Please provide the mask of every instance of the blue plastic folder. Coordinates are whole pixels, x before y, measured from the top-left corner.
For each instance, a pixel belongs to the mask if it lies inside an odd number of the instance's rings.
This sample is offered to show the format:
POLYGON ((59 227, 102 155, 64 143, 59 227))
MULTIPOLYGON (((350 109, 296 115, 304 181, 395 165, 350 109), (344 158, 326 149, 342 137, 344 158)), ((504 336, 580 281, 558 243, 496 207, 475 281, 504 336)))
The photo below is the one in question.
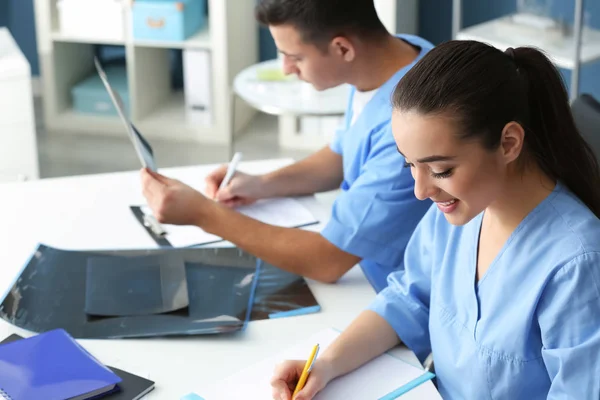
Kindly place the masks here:
POLYGON ((84 400, 94 398, 99 398, 118 389, 117 384, 122 380, 108 368, 101 364, 62 329, 56 329, 22 340, 0 345, 0 398, 15 400, 60 400, 69 399, 84 400))

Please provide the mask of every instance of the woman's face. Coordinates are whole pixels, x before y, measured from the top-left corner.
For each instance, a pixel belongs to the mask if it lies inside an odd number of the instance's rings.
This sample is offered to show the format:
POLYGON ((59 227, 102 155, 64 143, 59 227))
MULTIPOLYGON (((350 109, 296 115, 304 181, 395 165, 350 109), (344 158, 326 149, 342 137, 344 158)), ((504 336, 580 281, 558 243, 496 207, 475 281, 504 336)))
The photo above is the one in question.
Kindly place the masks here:
POLYGON ((502 192, 507 172, 507 166, 500 147, 497 151, 485 150, 478 140, 460 140, 455 124, 451 119, 440 116, 424 116, 412 111, 406 112, 395 110, 392 117, 392 129, 399 152, 405 157, 406 166, 410 168, 415 181, 415 196, 421 200, 430 198, 444 214, 449 223, 456 225, 463 225, 479 214, 497 199, 502 192))

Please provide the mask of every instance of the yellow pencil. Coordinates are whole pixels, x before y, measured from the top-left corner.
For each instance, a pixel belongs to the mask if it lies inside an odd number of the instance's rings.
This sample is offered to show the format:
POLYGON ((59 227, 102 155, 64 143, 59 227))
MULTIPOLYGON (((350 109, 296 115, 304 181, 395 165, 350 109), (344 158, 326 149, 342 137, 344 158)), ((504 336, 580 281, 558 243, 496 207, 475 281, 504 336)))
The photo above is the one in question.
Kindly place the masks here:
POLYGON ((313 347, 310 356, 307 360, 301 375, 292 396, 292 400, 296 396, 298 392, 302 390, 308 378, 308 376, 316 359, 319 350, 319 346, 318 344, 313 347))

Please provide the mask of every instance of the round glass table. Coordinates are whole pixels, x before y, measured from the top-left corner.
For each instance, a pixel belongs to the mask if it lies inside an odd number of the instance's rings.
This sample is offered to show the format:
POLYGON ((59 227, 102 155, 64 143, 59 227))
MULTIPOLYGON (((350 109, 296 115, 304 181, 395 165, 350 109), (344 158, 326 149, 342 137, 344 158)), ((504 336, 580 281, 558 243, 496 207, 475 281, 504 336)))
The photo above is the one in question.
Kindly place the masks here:
POLYGON ((235 103, 237 96, 256 109, 269 115, 286 116, 326 117, 343 115, 346 110, 350 86, 346 84, 322 91, 315 90, 311 84, 302 81, 294 76, 284 77, 281 71, 281 60, 276 59, 262 62, 251 66, 241 71, 234 79, 231 104, 230 157, 232 156, 234 151, 235 103))

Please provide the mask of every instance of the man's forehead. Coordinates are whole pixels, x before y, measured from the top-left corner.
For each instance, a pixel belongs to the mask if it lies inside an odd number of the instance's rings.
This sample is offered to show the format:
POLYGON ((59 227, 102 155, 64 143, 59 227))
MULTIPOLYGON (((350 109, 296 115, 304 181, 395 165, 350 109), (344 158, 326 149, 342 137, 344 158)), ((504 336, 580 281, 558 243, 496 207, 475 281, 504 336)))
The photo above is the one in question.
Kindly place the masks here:
POLYGON ((301 33, 297 28, 289 24, 282 24, 284 25, 270 26, 269 28, 277 46, 282 52, 296 52, 311 46, 311 45, 303 40, 301 33))

